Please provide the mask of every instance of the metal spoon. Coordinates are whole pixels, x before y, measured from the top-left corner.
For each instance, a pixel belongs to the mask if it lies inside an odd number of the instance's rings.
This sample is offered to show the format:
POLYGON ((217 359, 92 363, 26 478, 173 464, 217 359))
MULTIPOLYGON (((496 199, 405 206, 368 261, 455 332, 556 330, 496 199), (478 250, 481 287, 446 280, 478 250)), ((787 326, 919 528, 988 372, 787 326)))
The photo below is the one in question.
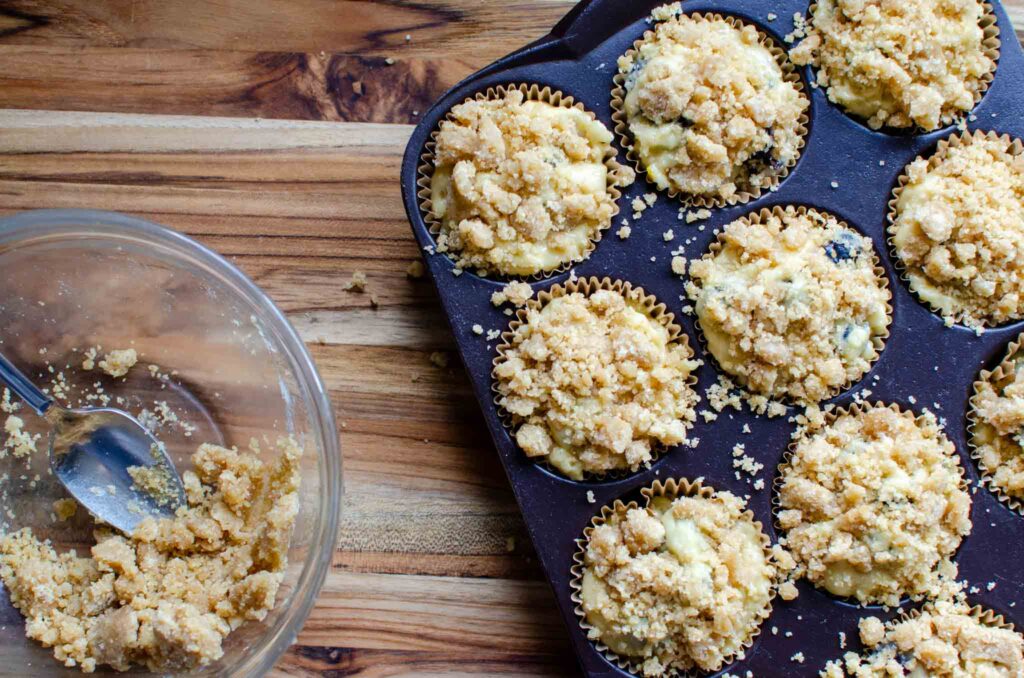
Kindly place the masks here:
POLYGON ((173 517, 175 511, 186 503, 184 487, 164 447, 145 427, 125 412, 108 408, 67 409, 58 405, 41 391, 0 353, 0 379, 33 410, 50 424, 49 457, 52 471, 72 496, 97 518, 130 535, 146 517, 163 518, 173 517), (159 491, 149 491, 138 488, 128 469, 136 467, 152 469, 151 476, 158 479, 159 491))

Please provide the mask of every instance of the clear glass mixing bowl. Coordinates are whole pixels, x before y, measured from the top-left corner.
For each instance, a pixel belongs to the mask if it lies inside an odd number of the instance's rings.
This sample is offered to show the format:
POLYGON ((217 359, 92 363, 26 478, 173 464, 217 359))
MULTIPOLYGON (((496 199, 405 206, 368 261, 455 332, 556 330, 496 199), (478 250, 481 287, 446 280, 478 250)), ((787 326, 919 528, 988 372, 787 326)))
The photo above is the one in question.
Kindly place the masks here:
MULTIPOLYGON (((300 509, 288 554, 288 565, 274 609, 264 621, 245 623, 225 640, 225 657, 195 675, 226 676, 263 675, 295 639, 322 586, 336 544, 342 486, 338 436, 328 395, 305 346, 285 318, 264 293, 227 261, 187 237, 145 221, 116 213, 73 210, 46 210, 0 219, 0 350, 43 387, 65 382, 75 405, 84 393, 111 399, 110 404, 137 414, 149 410, 180 471, 200 443, 209 442, 246 449, 256 438, 263 459, 272 459, 280 436, 292 435, 303 449, 300 509), (99 344, 104 350, 136 348, 140 361, 124 382, 81 370, 84 351, 99 344)), ((0 481, 7 486, 8 505, 0 508, 0 527, 8 531, 31 525, 38 537, 51 539, 58 550, 73 548, 85 554, 92 542, 89 519, 82 512, 66 523, 52 521, 53 500, 67 496, 48 473, 44 442, 29 468, 9 456, 0 460, 0 481)), ((24 621, 0 587, 0 675, 75 675, 78 669, 62 669, 47 649, 24 637, 24 621)), ((39 419, 26 415, 26 423, 42 433, 39 419)))

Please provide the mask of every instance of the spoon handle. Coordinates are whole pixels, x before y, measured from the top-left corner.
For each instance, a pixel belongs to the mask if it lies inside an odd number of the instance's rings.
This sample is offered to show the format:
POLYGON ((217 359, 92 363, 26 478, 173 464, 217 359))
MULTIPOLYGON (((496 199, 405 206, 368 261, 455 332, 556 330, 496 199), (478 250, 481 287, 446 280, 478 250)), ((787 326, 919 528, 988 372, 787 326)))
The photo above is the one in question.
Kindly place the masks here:
POLYGON ((0 352, 0 382, 5 384, 31 408, 42 417, 52 404, 53 400, 41 391, 0 352))

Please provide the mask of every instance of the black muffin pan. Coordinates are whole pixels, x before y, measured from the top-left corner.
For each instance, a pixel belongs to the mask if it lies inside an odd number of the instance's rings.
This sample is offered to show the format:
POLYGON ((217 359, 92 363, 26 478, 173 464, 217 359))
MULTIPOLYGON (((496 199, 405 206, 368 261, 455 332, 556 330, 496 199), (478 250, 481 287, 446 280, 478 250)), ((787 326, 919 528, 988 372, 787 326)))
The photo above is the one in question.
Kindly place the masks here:
MULTIPOLYGON (((871 238, 885 269, 893 296, 891 334, 879 359, 861 381, 828 402, 843 406, 853 403, 853 392, 870 389, 868 400, 892 403, 919 413, 925 407, 943 419, 972 487, 972 531, 956 554, 961 576, 973 587, 968 601, 990 608, 1023 629, 1024 518, 1002 504, 978 482, 978 468, 969 455, 966 436, 968 400, 979 371, 999 363, 1007 344, 1024 329, 1019 321, 978 335, 962 326, 948 327, 910 291, 895 269, 886 234, 886 217, 892 189, 908 163, 935 150, 938 141, 960 132, 953 126, 929 133, 873 131, 828 101, 823 89, 811 88, 812 69, 800 70, 811 102, 809 132, 799 161, 778 188, 747 204, 712 210, 710 219, 689 225, 676 217, 681 204, 642 177, 622 193, 621 213, 588 259, 572 268, 575 275, 624 279, 654 295, 674 313, 703 362, 697 387, 700 394, 717 381, 718 371, 697 338, 693 317, 682 313, 683 281, 670 271, 671 252, 690 238, 684 255, 690 260, 704 253, 720 227, 750 212, 778 205, 803 205, 830 212, 871 238), (631 199, 653 191, 659 199, 639 220, 632 219, 631 199), (629 220, 633 234, 625 241, 614 236, 623 216, 629 220), (666 243, 661 234, 672 228, 675 240, 666 243)), ((469 271, 453 276, 453 262, 443 254, 432 254, 434 242, 417 199, 417 170, 430 135, 453 106, 494 85, 528 83, 551 87, 575 98, 612 130, 610 99, 617 60, 650 26, 646 19, 659 1, 592 0, 581 3, 545 38, 490 65, 453 88, 427 113, 413 132, 402 165, 403 198, 415 237, 422 248, 486 421, 517 498, 529 532, 584 672, 592 676, 630 675, 607 661, 584 635, 570 599, 570 569, 577 539, 604 504, 640 498, 639 490, 659 478, 701 478, 713 488, 751 496, 748 504, 774 543, 780 538, 771 516, 772 482, 795 425, 787 420, 797 409, 775 419, 729 410, 707 424, 700 416, 690 434, 700 438, 699 446, 669 449, 649 469, 615 480, 574 482, 526 458, 504 425, 493 401, 491 370, 498 341, 473 333, 473 325, 505 331, 511 319, 489 301, 503 281, 482 278, 469 271), (748 477, 737 480, 731 450, 739 442, 763 465, 764 490, 754 491, 748 477)), ((870 613, 888 620, 901 610, 856 607, 801 580, 796 601, 775 600, 773 612, 745 659, 724 667, 722 672, 760 676, 815 676, 828 660, 859 648, 857 620, 870 613), (846 632, 847 649, 840 649, 838 632, 846 632), (802 652, 804 663, 790 660, 802 652)), ((1002 46, 994 80, 968 121, 968 128, 1024 136, 1024 58, 1004 8, 993 3, 1002 46)), ((780 41, 793 29, 793 13, 808 13, 807 0, 724 0, 683 2, 684 12, 710 11, 741 18, 780 41)), ((530 283, 536 292, 570 279, 569 271, 530 283)), ((628 165, 621 147, 619 161, 628 165)), ((921 604, 905 603, 903 611, 921 604)))

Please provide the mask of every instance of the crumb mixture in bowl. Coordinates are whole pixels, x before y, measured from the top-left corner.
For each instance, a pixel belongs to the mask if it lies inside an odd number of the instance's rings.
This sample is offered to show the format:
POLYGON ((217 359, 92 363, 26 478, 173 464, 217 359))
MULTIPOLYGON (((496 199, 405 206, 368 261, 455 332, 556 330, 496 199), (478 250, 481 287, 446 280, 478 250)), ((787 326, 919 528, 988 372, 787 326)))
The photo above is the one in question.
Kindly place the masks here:
POLYGON ((459 268, 512 276, 530 276, 545 273, 586 258, 617 212, 618 186, 631 183, 633 172, 616 164, 611 133, 593 115, 560 94, 545 89, 509 87, 455 106, 436 132, 433 157, 420 172, 430 177, 423 196, 437 236, 437 251, 449 253, 459 268))
POLYGON ((641 290, 620 282, 591 278, 566 287, 556 286, 529 304, 504 336, 494 368, 496 403, 510 418, 517 444, 528 456, 541 459, 573 480, 620 470, 635 470, 649 461, 660 447, 683 444, 696 415, 695 371, 699 365, 685 336, 662 305, 641 290))
POLYGON ((973 449, 972 454, 977 460, 984 479, 1000 498, 1020 512, 1024 506, 1024 398, 1024 354, 1020 350, 1021 343, 1019 339, 1009 345, 1005 359, 992 371, 983 371, 974 385, 974 392, 970 402, 969 423, 969 440, 973 449))
POLYGON ((806 432, 795 438, 779 472, 777 504, 779 527, 785 531, 785 545, 798 563, 798 573, 837 596, 852 598, 858 601, 895 606, 905 595, 915 599, 934 594, 944 580, 955 578, 956 568, 951 559, 964 537, 971 532, 970 501, 954 447, 930 412, 918 418, 909 412, 878 404, 830 413, 823 428, 806 432))
POLYGON ((663 20, 618 61, 619 73, 613 98, 617 128, 639 167, 659 188, 707 204, 732 203, 758 196, 762 189, 775 185, 796 161, 803 143, 808 102, 798 76, 786 60, 785 54, 751 25, 714 15, 682 14, 663 20))
POLYGON ((726 491, 716 492, 697 483, 670 480, 645 489, 646 508, 620 503, 605 508, 586 533, 573 572, 574 601, 589 638, 616 663, 647 676, 694 670, 713 672, 744 654, 769 614, 777 572, 770 555, 768 539, 741 499, 726 491))
POLYGON ((913 292, 946 318, 948 324, 959 321, 971 327, 1000 324, 1024 318, 1024 146, 1018 141, 991 132, 959 135, 941 143, 932 158, 919 157, 906 168, 890 204, 889 229, 892 243, 913 292))
POLYGON ((943 600, 885 624, 875 617, 861 618, 859 625, 860 638, 866 649, 866 654, 846 653, 842 661, 834 660, 821 672, 822 678, 843 678, 848 675, 858 678, 884 678, 898 676, 948 678, 1018 678, 1024 674, 1024 637, 1001 617, 979 607, 970 608, 964 602, 943 600))
POLYGON ((917 127, 929 131, 947 125, 971 110, 980 99, 992 78, 998 56, 998 31, 982 0, 906 0, 899 2, 884 0, 818 0, 813 7, 806 38, 790 52, 792 60, 799 65, 814 64, 817 68, 817 83, 827 89, 829 99, 863 120, 873 129, 917 127))
POLYGON ((811 404, 826 399, 863 376, 878 357, 888 334, 890 291, 870 240, 829 214, 810 209, 788 207, 758 212, 729 223, 704 257, 690 263, 687 293, 694 302, 700 328, 718 365, 753 396, 752 405, 763 411, 766 399, 811 404))
POLYGON ((14 605, 26 616, 26 635, 52 649, 55 657, 66 665, 91 672, 104 665, 123 671, 137 664, 158 672, 190 670, 221 658, 225 638, 245 621, 262 620, 274 606, 299 505, 299 448, 292 440, 279 441, 281 457, 271 465, 261 462, 255 455, 203 444, 192 458, 195 470, 182 474, 189 504, 172 519, 146 519, 130 537, 99 526, 94 533, 96 541, 88 557, 79 557, 74 551, 58 554, 49 542, 39 541, 28 527, 0 538, 0 576, 14 605))

